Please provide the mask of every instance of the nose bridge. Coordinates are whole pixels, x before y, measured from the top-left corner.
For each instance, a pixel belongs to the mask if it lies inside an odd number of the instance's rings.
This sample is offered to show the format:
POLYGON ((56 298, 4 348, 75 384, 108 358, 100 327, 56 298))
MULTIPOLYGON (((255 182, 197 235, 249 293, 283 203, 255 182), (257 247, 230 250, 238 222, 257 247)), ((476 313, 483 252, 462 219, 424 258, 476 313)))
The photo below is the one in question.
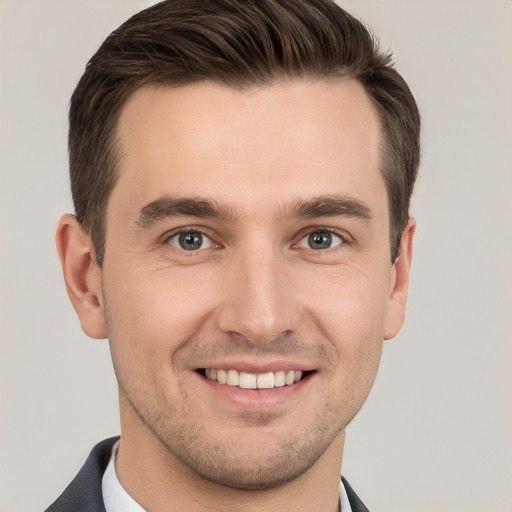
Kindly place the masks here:
POLYGON ((219 327, 222 331, 241 335, 253 344, 264 344, 273 340, 276 336, 295 329, 299 314, 299 310, 294 297, 293 283, 284 258, 281 253, 269 244, 264 244, 257 250, 244 250, 235 255, 230 263, 229 282, 219 316, 219 327))

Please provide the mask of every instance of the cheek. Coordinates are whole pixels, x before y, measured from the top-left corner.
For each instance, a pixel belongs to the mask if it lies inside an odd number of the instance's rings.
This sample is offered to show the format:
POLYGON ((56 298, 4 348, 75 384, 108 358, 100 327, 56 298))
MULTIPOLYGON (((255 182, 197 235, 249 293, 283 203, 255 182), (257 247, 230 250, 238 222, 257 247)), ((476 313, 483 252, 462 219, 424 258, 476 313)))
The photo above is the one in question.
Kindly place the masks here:
POLYGON ((365 273, 360 269, 343 269, 343 272, 335 273, 323 279, 321 287, 313 287, 310 282, 308 297, 304 300, 308 315, 326 338, 331 342, 337 352, 339 359, 346 362, 351 361, 357 364, 363 360, 379 360, 383 342, 386 322, 388 298, 388 282, 386 276, 365 273))
POLYGON ((349 317, 352 324, 370 327, 382 324, 386 311, 389 293, 389 277, 383 273, 370 272, 363 268, 346 266, 322 273, 318 272, 308 274, 304 273, 300 276, 300 281, 303 285, 304 295, 308 296, 306 300, 320 315, 324 312, 325 316, 329 316, 333 322, 345 322, 349 317))
POLYGON ((162 352, 167 352, 169 357, 197 331, 200 326, 206 323, 213 305, 211 301, 212 293, 208 289, 207 278, 197 279, 183 278, 183 275, 169 271, 136 272, 132 270, 131 276, 122 272, 111 274, 110 279, 106 280, 104 290, 108 332, 111 342, 124 344, 122 349, 136 351, 138 357, 162 357, 162 352))

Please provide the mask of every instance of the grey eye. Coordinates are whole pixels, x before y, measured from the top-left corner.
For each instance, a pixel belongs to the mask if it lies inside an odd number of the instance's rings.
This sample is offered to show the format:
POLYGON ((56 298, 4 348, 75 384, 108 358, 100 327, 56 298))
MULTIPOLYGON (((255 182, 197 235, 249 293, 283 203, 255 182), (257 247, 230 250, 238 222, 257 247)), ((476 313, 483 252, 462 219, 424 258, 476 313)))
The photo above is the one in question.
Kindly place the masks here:
POLYGON ((168 242, 171 245, 186 251, 194 251, 211 247, 213 244, 211 240, 206 236, 199 232, 191 231, 189 232, 184 232, 178 233, 171 237, 168 242))
POLYGON ((305 237, 299 242, 298 246, 301 247, 317 250, 325 250, 340 245, 343 241, 339 236, 327 230, 319 230, 312 232, 305 237))

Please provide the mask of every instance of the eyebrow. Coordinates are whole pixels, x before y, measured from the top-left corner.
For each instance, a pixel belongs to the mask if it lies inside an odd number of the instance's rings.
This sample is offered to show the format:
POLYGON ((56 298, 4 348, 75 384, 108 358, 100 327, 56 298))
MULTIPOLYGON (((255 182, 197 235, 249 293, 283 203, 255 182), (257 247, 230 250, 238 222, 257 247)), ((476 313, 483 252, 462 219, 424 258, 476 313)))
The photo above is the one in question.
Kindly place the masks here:
POLYGON ((373 218, 372 212, 368 206, 359 200, 351 197, 336 195, 320 195, 305 201, 301 200, 294 201, 291 205, 284 207, 284 216, 290 218, 336 217, 341 216, 359 219, 365 222, 370 222, 373 218))
POLYGON ((135 222, 135 225, 140 228, 147 228, 161 220, 168 218, 190 216, 204 218, 217 218, 227 221, 234 221, 237 217, 233 210, 226 206, 220 205, 214 201, 206 199, 194 198, 178 198, 167 196, 158 199, 149 203, 140 209, 138 217, 135 222))
MULTIPOLYGON (((135 224, 138 228, 145 229, 164 219, 189 216, 201 218, 217 218, 224 221, 233 222, 237 220, 238 216, 234 210, 228 206, 220 204, 212 200, 201 198, 180 198, 165 196, 149 203, 140 209, 135 224)), ((336 195, 322 195, 304 200, 300 199, 283 206, 279 211, 284 218, 302 218, 335 217, 341 216, 359 219, 369 223, 373 217, 370 208, 360 201, 351 197, 336 195)))

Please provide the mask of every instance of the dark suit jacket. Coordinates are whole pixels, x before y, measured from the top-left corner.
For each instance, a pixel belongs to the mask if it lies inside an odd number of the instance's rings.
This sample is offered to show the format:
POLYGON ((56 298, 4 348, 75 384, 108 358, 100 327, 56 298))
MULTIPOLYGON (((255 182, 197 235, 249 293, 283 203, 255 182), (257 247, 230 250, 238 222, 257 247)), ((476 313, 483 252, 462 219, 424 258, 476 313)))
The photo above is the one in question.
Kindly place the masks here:
MULTIPOLYGON (((94 447, 84 465, 74 479, 55 502, 47 508, 45 512, 105 512, 102 494, 102 477, 110 459, 112 446, 116 442, 118 438, 114 437, 101 442, 94 447)), ((344 478, 343 481, 353 512, 369 512, 368 510, 355 493, 344 478)))

